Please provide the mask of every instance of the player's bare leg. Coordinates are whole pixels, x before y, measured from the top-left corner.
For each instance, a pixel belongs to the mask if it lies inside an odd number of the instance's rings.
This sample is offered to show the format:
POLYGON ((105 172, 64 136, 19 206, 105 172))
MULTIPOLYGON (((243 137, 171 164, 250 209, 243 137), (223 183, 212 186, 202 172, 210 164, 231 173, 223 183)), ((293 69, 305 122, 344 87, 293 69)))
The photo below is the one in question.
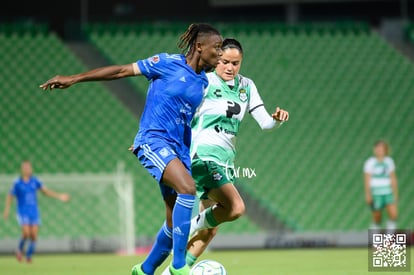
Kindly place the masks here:
POLYGON ((190 235, 197 231, 204 229, 211 228, 215 227, 224 222, 232 221, 238 218, 243 215, 245 210, 245 206, 243 200, 237 190, 233 184, 225 184, 217 188, 215 188, 209 191, 208 195, 210 199, 217 202, 214 206, 208 208, 200 212, 198 216, 192 220, 191 229, 190 235))
POLYGON ((398 213, 396 203, 391 203, 393 204, 389 204, 386 206, 386 210, 388 215, 388 219, 386 227, 387 231, 387 233, 391 234, 395 232, 396 228, 396 223, 398 215, 398 213))
POLYGON ((210 190, 208 194, 210 200, 203 200, 200 209, 200 213, 192 219, 190 235, 196 232, 199 232, 191 238, 187 247, 188 251, 187 256, 187 263, 190 265, 194 264, 197 258, 203 253, 218 231, 218 225, 224 222, 232 221, 240 217, 245 212, 245 205, 239 193, 233 184, 225 184, 217 188, 210 190))
POLYGON ((26 261, 29 263, 31 263, 32 259, 32 255, 33 255, 35 251, 37 238, 38 234, 39 226, 37 225, 30 225, 29 228, 29 237, 30 241, 26 254, 26 261))
POLYGON ((22 225, 21 230, 22 228, 22 234, 21 239, 20 239, 18 248, 16 252, 16 259, 20 262, 22 261, 23 257, 24 248, 26 240, 28 240, 30 237, 30 226, 28 225, 22 225))
POLYGON ((380 210, 374 210, 376 211, 372 211, 372 218, 374 223, 379 224, 381 223, 382 218, 382 214, 380 210))
POLYGON ((215 219, 219 223, 221 223, 235 220, 244 214, 245 208, 244 202, 239 193, 233 184, 226 184, 211 190, 208 195, 212 200, 217 202, 212 211, 215 219))
POLYGON ((201 230, 196 233, 189 241, 187 248, 188 249, 188 253, 194 257, 197 258, 205 251, 210 243, 214 238, 216 235, 218 231, 218 227, 213 227, 215 228, 210 228, 201 230))
MULTIPOLYGON (((172 214, 174 206, 176 199, 176 194, 172 194, 164 197, 165 211, 166 218, 165 222, 157 235, 156 239, 151 251, 148 256, 145 262, 135 265, 132 269, 132 275, 141 275, 152 274, 157 266, 167 258, 171 250, 172 246, 171 227, 172 229, 172 214), (142 270, 147 270, 152 269, 146 273, 142 270), (153 254, 157 255, 154 258, 153 254), (146 265, 146 267, 142 266, 146 265), (168 234, 165 233, 168 232, 168 234)), ((170 275, 169 271, 167 275, 170 275)))
MULTIPOLYGON (((212 228, 198 231, 194 236, 192 236, 187 245, 187 265, 192 266, 196 260, 205 250, 218 231, 218 227, 214 227, 216 228, 212 228)), ((216 202, 208 199, 200 201, 199 211, 202 211, 209 207, 214 206, 216 202)), ((168 267, 160 275, 169 275, 171 274, 168 267)))
POLYGON ((177 194, 164 197, 166 212, 166 224, 161 228, 158 236, 153 248, 157 245, 157 249, 151 251, 144 263, 133 266, 132 274, 136 275, 147 274, 152 274, 155 270, 167 257, 172 247, 173 252, 173 260, 170 269, 172 274, 189 274, 189 268, 186 264, 185 260, 186 246, 188 238, 192 209, 195 198, 195 185, 193 180, 183 163, 177 158, 169 162, 164 171, 161 182, 175 190, 177 194), (166 234, 167 230, 170 233, 166 234))
POLYGON ((162 178, 162 182, 174 189, 178 194, 186 194, 195 195, 196 191, 195 184, 191 176, 188 172, 183 163, 177 158, 175 158, 169 162, 167 166, 164 171, 163 177, 162 178))
POLYGON ((370 229, 374 231, 374 233, 379 233, 380 229, 381 229, 380 226, 382 219, 382 214, 381 210, 376 210, 372 211, 372 223, 370 227, 370 229))
POLYGON ((170 266, 170 272, 173 274, 189 274, 189 269, 186 263, 185 257, 186 253, 186 246, 188 239, 192 210, 195 199, 196 190, 194 181, 184 165, 178 158, 176 158, 169 162, 165 170, 161 181, 175 190, 177 194, 174 206, 170 214, 167 211, 167 225, 170 219, 173 230, 173 260, 170 266))
MULTIPOLYGON (((225 184, 217 188, 213 189, 209 191, 208 196, 212 199, 206 200, 202 200, 200 203, 200 215, 204 215, 203 221, 207 219, 205 217, 206 209, 210 209, 212 214, 217 223, 235 220, 243 214, 245 210, 245 205, 239 193, 233 184, 225 184)), ((189 241, 187 245, 187 263, 191 266, 196 260, 205 250, 216 234, 218 230, 217 226, 201 229, 197 228, 197 223, 198 215, 192 219, 192 224, 191 233, 197 232, 189 241)), ((200 222, 200 226, 205 226, 205 222, 200 222)), ((166 269, 162 274, 169 274, 166 269)))
MULTIPOLYGON (((213 227, 215 228, 211 228, 198 231, 189 241, 187 245, 187 263, 191 266, 195 261, 205 250, 218 231, 218 227, 213 227)), ((199 210, 200 212, 216 204, 216 202, 211 200, 201 200, 200 203, 199 210)))
POLYGON ((168 196, 164 199, 165 207, 166 222, 169 228, 170 227, 171 229, 172 225, 172 214, 174 206, 176 199, 176 195, 171 195, 169 196, 168 196))

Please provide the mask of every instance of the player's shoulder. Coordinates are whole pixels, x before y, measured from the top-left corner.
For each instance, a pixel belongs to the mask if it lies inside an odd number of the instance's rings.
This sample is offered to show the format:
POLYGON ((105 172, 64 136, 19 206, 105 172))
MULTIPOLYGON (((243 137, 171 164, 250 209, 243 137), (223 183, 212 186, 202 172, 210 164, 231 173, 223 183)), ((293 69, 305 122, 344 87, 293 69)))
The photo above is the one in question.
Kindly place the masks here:
POLYGON ((206 73, 206 76, 209 81, 214 81, 219 80, 219 78, 217 74, 213 71, 214 72, 210 72, 206 73))
POLYGON ((36 176, 31 176, 30 181, 38 184, 42 184, 41 183, 40 179, 36 176))
POLYGON ((385 162, 394 164, 394 159, 390 156, 386 156, 384 159, 385 162))
POLYGON ((375 164, 376 160, 376 158, 372 156, 370 157, 367 159, 366 159, 364 164, 367 165, 371 165, 375 164))
POLYGON ((182 62, 183 60, 183 55, 179 54, 172 54, 164 52, 160 53, 158 53, 151 56, 144 61, 146 61, 152 65, 154 65, 160 63, 165 63, 182 62))
POLYGON ((240 86, 245 86, 243 87, 251 86, 255 85, 253 80, 252 79, 241 74, 238 74, 237 76, 239 83, 240 86))
POLYGON ((182 63, 185 59, 183 55, 181 54, 174 54, 163 52, 165 53, 159 53, 158 56, 160 60, 166 63, 182 63))
POLYGON ((205 74, 206 78, 208 82, 208 86, 211 88, 215 88, 215 87, 223 85, 223 80, 218 76, 216 72, 212 71, 214 72, 209 72, 205 74))
POLYGON ((21 183, 22 182, 22 178, 19 176, 15 178, 13 182, 13 185, 17 185, 21 183))
POLYGON ((31 180, 36 181, 40 181, 38 177, 33 175, 32 177, 31 175, 31 180))

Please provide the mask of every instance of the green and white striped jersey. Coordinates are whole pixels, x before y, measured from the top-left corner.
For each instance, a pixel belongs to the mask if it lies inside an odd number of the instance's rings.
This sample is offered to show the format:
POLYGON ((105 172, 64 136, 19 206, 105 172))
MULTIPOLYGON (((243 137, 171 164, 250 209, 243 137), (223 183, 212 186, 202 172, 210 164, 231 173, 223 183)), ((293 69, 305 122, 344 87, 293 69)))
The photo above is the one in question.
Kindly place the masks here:
POLYGON ((262 100, 253 81, 241 75, 237 75, 234 81, 223 81, 215 72, 207 73, 209 84, 205 91, 204 98, 195 115, 192 121, 192 137, 191 156, 196 155, 204 161, 213 161, 223 166, 234 167, 234 160, 236 152, 236 138, 238 134, 240 124, 246 112, 250 112, 262 128, 262 129, 273 128, 276 124, 272 117, 266 111, 262 100), (257 112, 256 109, 263 109, 257 112), (256 114, 252 113, 254 110, 256 114))
POLYGON ((378 161, 376 157, 371 157, 364 163, 364 173, 371 174, 370 184, 372 195, 381 195, 392 194, 391 180, 390 176, 391 172, 395 171, 395 165, 393 159, 390 157, 385 157, 382 161, 378 161))

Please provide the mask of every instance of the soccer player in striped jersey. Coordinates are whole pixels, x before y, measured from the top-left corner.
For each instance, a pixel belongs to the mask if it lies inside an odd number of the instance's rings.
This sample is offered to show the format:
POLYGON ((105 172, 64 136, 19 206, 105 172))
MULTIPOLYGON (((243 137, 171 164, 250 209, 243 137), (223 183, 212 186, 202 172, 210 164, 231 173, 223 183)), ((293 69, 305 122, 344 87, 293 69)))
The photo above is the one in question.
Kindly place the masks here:
POLYGON ((158 266, 167 258, 172 248, 174 253, 173 260, 169 268, 171 273, 179 275, 189 274, 189 269, 185 257, 193 205, 195 200, 196 189, 191 174, 190 146, 191 142, 191 121, 196 110, 202 100, 204 90, 207 86, 208 82, 205 72, 215 68, 218 62, 221 52, 222 38, 219 32, 210 24, 191 24, 187 30, 180 38, 178 45, 183 50, 183 54, 171 54, 161 53, 144 60, 139 60, 131 64, 116 66, 109 66, 70 76, 56 76, 40 86, 44 89, 66 88, 76 83, 85 81, 110 80, 125 77, 143 75, 150 81, 145 106, 140 122, 139 129, 134 142, 133 151, 141 163, 158 182, 166 209, 166 220, 159 231, 151 251, 143 263, 135 265, 131 270, 134 275, 153 274, 158 266))
MULTIPOLYGON (((190 237, 194 232, 199 231, 189 240, 187 255, 187 263, 192 266, 208 245, 215 235, 219 224, 237 219, 245 212, 245 205, 239 193, 233 184, 234 180, 233 174, 234 162, 236 152, 235 143, 241 121, 247 112, 251 114, 263 130, 274 128, 288 120, 289 116, 288 112, 278 107, 272 115, 268 113, 253 81, 239 73, 243 57, 243 50, 241 45, 237 40, 229 38, 223 41, 222 55, 215 71, 207 74, 209 85, 205 91, 203 101, 196 113, 192 122, 193 136, 191 151, 193 177, 196 183, 197 194, 200 199, 200 214, 192 219, 190 237)), ((164 274, 169 274, 165 269, 164 274)))
POLYGON ((26 243, 29 239, 29 243, 25 254, 27 263, 32 262, 32 257, 35 251, 36 244, 39 228, 41 222, 37 199, 37 191, 41 191, 46 196, 57 199, 63 202, 69 201, 70 197, 67 193, 58 193, 45 187, 39 179, 33 175, 33 168, 31 162, 26 160, 21 163, 21 175, 14 183, 6 199, 5 207, 3 215, 5 219, 8 219, 11 204, 14 196, 17 201, 17 218, 22 230, 22 235, 19 241, 18 248, 16 252, 16 257, 19 262, 22 261, 26 243))
POLYGON ((375 143, 373 151, 374 155, 366 160, 364 164, 365 194, 367 204, 371 206, 372 214, 372 222, 371 229, 376 230, 380 229, 382 218, 382 210, 385 208, 388 214, 388 220, 385 228, 391 233, 396 229, 397 212, 398 188, 397 179, 394 160, 389 155, 389 146, 387 142, 381 140, 375 143))

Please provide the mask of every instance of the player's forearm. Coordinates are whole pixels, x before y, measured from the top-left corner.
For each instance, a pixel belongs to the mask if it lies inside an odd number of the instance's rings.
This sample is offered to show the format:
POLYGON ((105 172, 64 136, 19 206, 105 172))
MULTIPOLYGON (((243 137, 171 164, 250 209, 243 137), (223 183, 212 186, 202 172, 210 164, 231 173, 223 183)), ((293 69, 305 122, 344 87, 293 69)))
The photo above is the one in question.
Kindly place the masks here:
POLYGON ((44 189, 43 192, 46 196, 53 198, 58 199, 60 194, 49 189, 44 189))
POLYGON ((94 81, 111 80, 122 78, 135 75, 133 69, 132 64, 128 65, 116 65, 103 67, 95 69, 82 73, 71 76, 73 80, 73 84, 80 82, 94 81))
POLYGON ((9 194, 8 194, 5 201, 5 207, 4 211, 6 212, 10 212, 9 211, 11 204, 12 200, 12 196, 9 194))
POLYGON ((262 130, 268 130, 273 129, 276 125, 280 125, 280 123, 279 123, 273 119, 271 115, 267 112, 264 106, 261 106, 259 107, 251 112, 251 113, 253 117, 259 125, 260 126, 262 130))

